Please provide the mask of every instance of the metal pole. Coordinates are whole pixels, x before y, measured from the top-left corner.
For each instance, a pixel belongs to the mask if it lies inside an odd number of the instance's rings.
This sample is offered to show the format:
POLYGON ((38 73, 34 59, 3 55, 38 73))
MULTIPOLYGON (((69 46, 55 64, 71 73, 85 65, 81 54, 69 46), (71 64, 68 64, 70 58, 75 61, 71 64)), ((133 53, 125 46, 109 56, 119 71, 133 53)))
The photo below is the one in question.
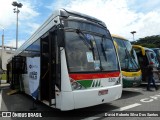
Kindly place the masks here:
POLYGON ((2 50, 4 47, 4 28, 2 27, 0 25, 0 28, 2 28, 2 50))
POLYGON ((12 9, 15 11, 13 12, 17 14, 16 17, 17 17, 16 20, 16 50, 18 47, 18 13, 20 12, 18 8, 20 8, 24 5, 20 3, 18 3, 15 1, 11 4, 16 8, 12 9))
POLYGON ((134 40, 134 32, 133 34, 133 42, 134 40))
MULTIPOLYGON (((0 57, 1 61, 0 61, 2 65, 3 54, 4 46, 4 28, 0 27, 2 28, 2 43, 1 56, 0 57)), ((2 66, 1 64, 0 73, 0 84, 1 82, 2 77, 1 74, 3 73, 2 66)))
POLYGON ((134 35, 136 32, 137 31, 133 31, 129 33, 133 34, 133 42, 134 40, 134 35))

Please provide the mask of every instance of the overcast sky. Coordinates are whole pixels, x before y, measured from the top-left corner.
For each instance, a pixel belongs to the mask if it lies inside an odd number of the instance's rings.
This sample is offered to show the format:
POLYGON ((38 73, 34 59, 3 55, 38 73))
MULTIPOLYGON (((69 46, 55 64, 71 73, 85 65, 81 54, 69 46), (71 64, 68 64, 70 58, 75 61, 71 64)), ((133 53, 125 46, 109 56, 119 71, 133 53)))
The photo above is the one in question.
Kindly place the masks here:
MULTIPOLYGON (((34 32, 51 14, 55 9, 62 8, 67 8, 89 15, 93 16, 105 22, 107 26, 111 33, 123 36, 131 41, 133 40, 132 36, 131 31, 136 31, 135 38, 136 40, 143 37, 147 36, 156 35, 160 34, 160 0, 16 0, 24 5, 20 8, 19 19, 19 46, 31 36, 34 32)), ((16 15, 13 11, 13 6, 11 5, 14 0, 1 0, 0 17, 0 35, 2 35, 2 31, 4 27, 5 45, 15 47, 16 31, 16 15)), ((1 40, 0 43, 1 46, 1 40)))

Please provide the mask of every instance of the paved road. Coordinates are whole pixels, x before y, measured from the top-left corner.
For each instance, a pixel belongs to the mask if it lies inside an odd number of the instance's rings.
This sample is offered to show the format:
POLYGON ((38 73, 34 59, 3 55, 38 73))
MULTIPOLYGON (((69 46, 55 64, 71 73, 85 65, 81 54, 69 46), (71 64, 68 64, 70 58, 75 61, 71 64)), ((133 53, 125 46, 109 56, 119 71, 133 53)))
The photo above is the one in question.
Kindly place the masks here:
MULTIPOLYGON (((0 92, 0 102, 2 103, 0 107, 1 107, 1 111, 20 111, 18 112, 25 111, 34 112, 45 111, 45 113, 49 116, 55 116, 54 119, 56 120, 63 119, 67 116, 69 116, 68 119, 81 119, 86 120, 91 119, 103 120, 107 119, 112 120, 118 119, 116 120, 122 119, 122 120, 126 119, 133 120, 145 119, 145 120, 149 119, 158 120, 160 119, 160 117, 153 117, 153 115, 152 115, 148 117, 105 117, 105 114, 110 114, 107 112, 115 112, 116 110, 116 113, 120 112, 130 114, 131 112, 136 113, 137 110, 139 114, 140 113, 144 111, 148 111, 150 113, 155 113, 155 115, 157 110, 160 116, 160 90, 156 91, 153 88, 153 91, 146 91, 146 87, 142 86, 135 88, 126 88, 123 90, 123 94, 121 99, 105 104, 87 108, 72 111, 66 112, 61 112, 52 108, 49 107, 41 103, 37 102, 36 101, 37 110, 30 110, 31 107, 32 109, 33 102, 32 98, 26 95, 22 94, 16 94, 8 96, 6 93, 10 90, 8 89, 2 89, 4 90, 0 92), (72 117, 75 115, 77 117, 72 117), (1 101, 1 97, 2 95, 2 99, 1 101)), ((21 118, 7 118, 7 120, 16 120, 21 118)), ((51 119, 48 117, 44 119, 51 119)), ((6 120, 6 117, 2 119, 6 120)), ((35 118, 38 120, 41 118, 35 118)), ((144 113, 144 115, 146 114, 148 113, 144 113)))

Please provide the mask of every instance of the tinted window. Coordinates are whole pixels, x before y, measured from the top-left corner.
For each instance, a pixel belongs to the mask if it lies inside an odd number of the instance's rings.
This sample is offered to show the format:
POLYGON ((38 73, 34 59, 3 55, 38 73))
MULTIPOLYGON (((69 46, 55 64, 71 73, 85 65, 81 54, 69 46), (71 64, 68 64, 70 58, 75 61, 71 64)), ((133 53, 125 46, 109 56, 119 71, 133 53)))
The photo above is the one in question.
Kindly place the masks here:
POLYGON ((137 57, 134 50, 132 50, 132 46, 129 41, 120 39, 118 38, 114 38, 114 39, 116 42, 118 46, 118 50, 119 58, 121 66, 121 69, 127 71, 140 69, 139 68, 137 57))
POLYGON ((85 35, 90 42, 92 42, 93 46, 93 48, 91 49, 84 43, 82 39, 84 39, 84 38, 80 36, 80 35, 73 31, 69 31, 65 33, 66 46, 66 50, 68 65, 70 73, 71 72, 86 72, 93 71, 91 72, 98 71, 114 71, 119 69, 115 51, 113 43, 114 42, 109 39, 105 39, 99 36, 92 34, 85 33, 85 35))
POLYGON ((40 56, 40 40, 38 40, 36 41, 28 47, 27 46, 26 50, 23 51, 20 55, 23 56, 31 57, 36 56, 40 56))
POLYGON ((103 26, 97 25, 96 25, 89 23, 81 21, 69 20, 65 20, 64 24, 65 22, 64 26, 66 27, 70 27, 75 29, 79 29, 87 31, 95 32, 96 33, 100 33, 100 34, 108 36, 109 35, 109 31, 107 30, 106 29, 106 28, 101 27, 103 26))

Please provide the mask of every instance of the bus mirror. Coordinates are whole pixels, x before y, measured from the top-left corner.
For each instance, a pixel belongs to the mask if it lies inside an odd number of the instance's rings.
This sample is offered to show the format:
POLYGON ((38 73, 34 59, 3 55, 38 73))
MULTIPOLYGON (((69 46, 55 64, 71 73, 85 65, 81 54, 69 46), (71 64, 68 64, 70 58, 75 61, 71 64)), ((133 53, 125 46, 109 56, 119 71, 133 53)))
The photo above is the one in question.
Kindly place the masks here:
POLYGON ((58 46, 60 47, 64 47, 64 30, 60 28, 60 29, 57 30, 57 36, 58 46))

